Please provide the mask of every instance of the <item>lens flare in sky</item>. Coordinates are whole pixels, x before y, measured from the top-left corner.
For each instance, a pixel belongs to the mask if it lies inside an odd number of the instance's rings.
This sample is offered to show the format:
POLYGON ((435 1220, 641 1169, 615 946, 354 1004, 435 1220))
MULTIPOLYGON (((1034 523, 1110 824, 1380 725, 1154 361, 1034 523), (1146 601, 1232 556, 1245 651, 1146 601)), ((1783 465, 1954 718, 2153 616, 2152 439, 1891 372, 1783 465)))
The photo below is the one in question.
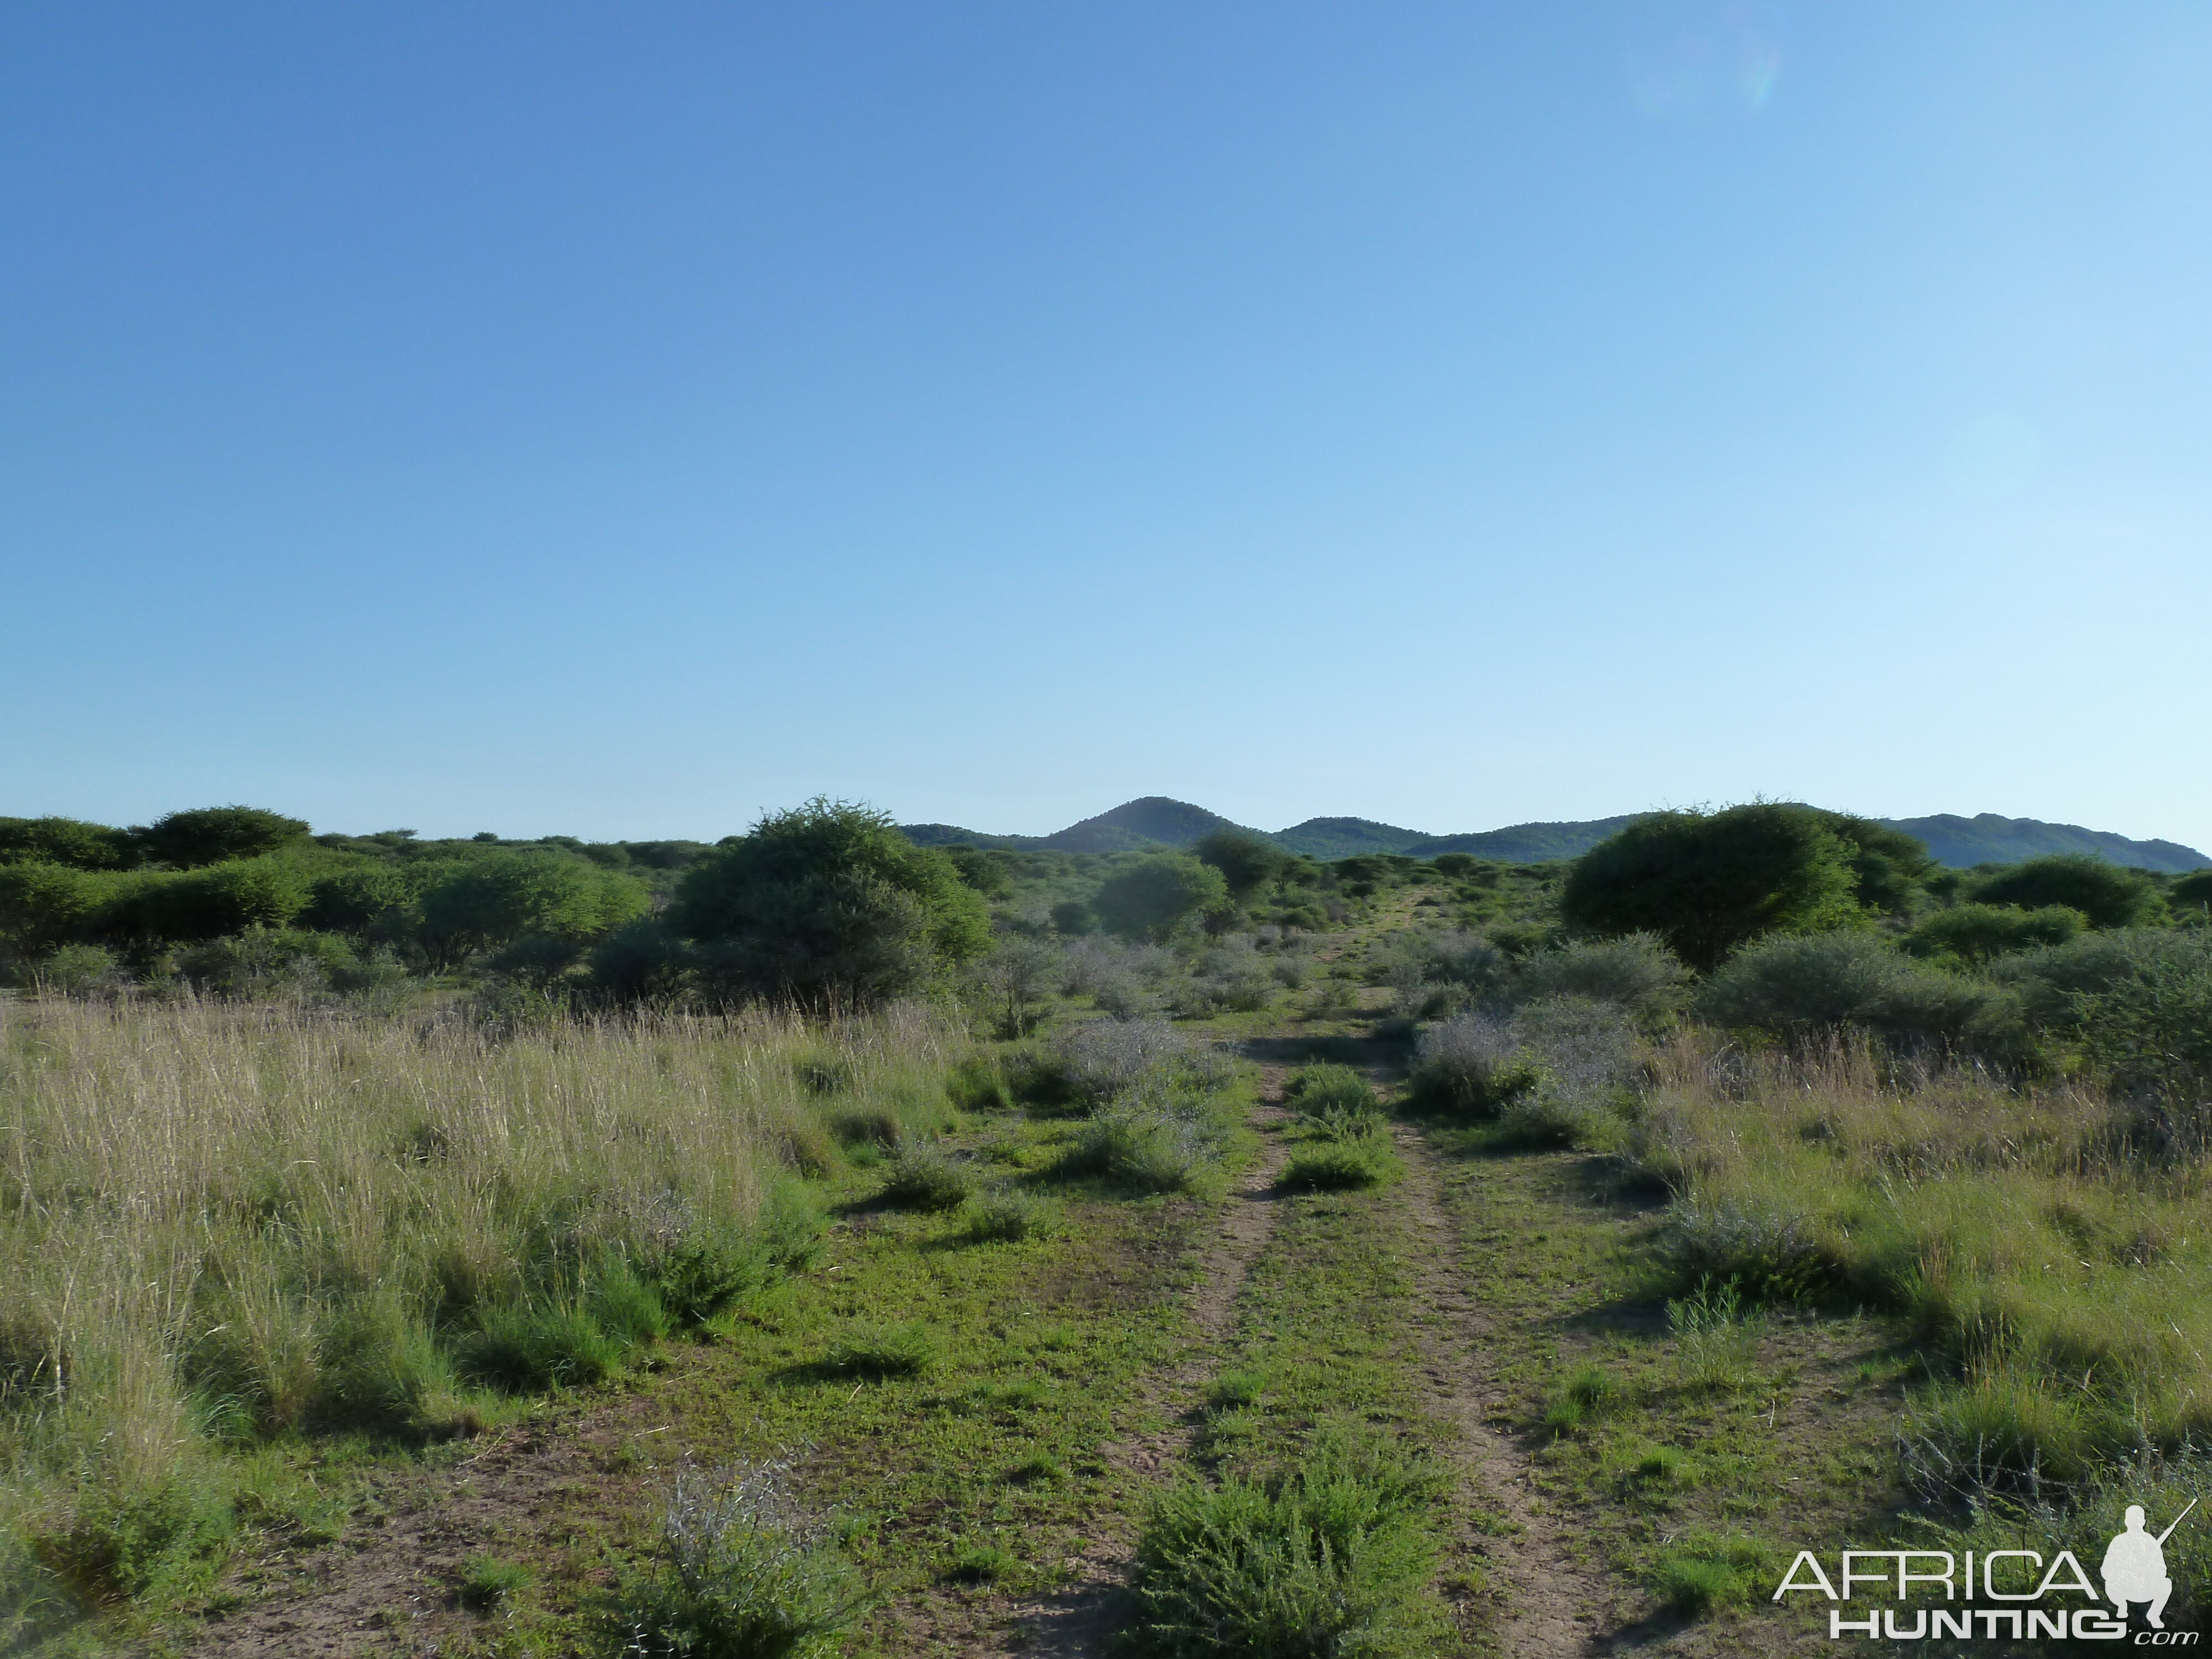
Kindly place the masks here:
POLYGON ((1772 98, 1778 82, 1783 58, 1780 19, 1772 7, 1711 0, 1664 0, 1662 3, 1632 8, 1626 18, 1625 55, 1631 94, 1640 112, 1662 118, 1699 119, 1757 115, 1772 98))

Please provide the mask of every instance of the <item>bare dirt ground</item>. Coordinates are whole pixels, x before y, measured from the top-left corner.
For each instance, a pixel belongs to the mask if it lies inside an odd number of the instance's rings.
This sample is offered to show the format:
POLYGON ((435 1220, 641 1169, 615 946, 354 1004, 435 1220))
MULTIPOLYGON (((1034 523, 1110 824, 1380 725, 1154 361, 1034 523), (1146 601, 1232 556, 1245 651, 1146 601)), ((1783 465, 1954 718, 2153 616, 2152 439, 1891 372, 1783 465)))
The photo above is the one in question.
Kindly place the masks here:
MULTIPOLYGON (((457 1588, 463 1564, 477 1553, 512 1556, 524 1539, 556 1553, 567 1540, 544 1536, 548 1518, 572 1511, 578 1498, 618 1525, 644 1501, 644 1484, 617 1457, 617 1447, 656 1432, 654 1389, 614 1399, 582 1419, 532 1423, 501 1431, 455 1465, 406 1471, 382 1485, 339 1543, 297 1560, 283 1553, 254 1562, 243 1588, 258 1599, 205 1628, 186 1652, 240 1659, 354 1659, 362 1655, 433 1655, 458 1634, 483 1634, 483 1620, 461 1604, 457 1588)), ((666 1357, 671 1368, 706 1362, 703 1352, 676 1349, 666 1357)))

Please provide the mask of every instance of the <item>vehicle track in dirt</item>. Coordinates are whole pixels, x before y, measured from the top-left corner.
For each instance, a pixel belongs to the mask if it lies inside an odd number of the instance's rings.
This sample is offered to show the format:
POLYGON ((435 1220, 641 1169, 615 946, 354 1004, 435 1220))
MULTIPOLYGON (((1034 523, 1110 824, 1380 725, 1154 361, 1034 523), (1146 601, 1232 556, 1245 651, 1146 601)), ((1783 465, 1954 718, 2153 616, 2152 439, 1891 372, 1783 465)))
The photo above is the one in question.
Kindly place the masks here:
POLYGON ((1440 1156, 1417 1128, 1400 1122, 1393 1133, 1408 1170, 1402 1191, 1425 1248, 1420 1252, 1419 1273, 1426 1313, 1419 1332, 1431 1412, 1457 1429, 1462 1450, 1462 1471, 1477 1506, 1498 1514, 1507 1524, 1481 1544, 1502 1605, 1487 1622, 1487 1635, 1509 1659, 1572 1659, 1613 1651, 1595 1606, 1601 1600, 1585 1570, 1573 1563, 1560 1521, 1539 1498, 1532 1459, 1514 1437, 1492 1427, 1492 1419, 1516 1413, 1522 1402, 1506 1398, 1493 1382, 1493 1332, 1469 1288, 1476 1267, 1466 1259, 1444 1200, 1444 1176, 1440 1156))
MULTIPOLYGON (((1261 1061, 1261 1099, 1247 1121, 1264 1137, 1260 1153, 1233 1182, 1216 1236, 1202 1255, 1190 1295, 1191 1343, 1182 1362, 1158 1375, 1144 1414, 1167 1425, 1099 1449, 1109 1466, 1152 1481, 1164 1480, 1189 1456, 1197 1434, 1196 1412, 1205 1383, 1217 1370, 1238 1293, 1274 1230, 1281 1195, 1274 1184, 1291 1152, 1283 1131, 1290 1118, 1281 1096, 1289 1066, 1261 1061)), ((999 1644, 983 1651, 1032 1659, 1092 1659, 1104 1652, 1120 1622, 1135 1539, 1126 1530, 1095 1538, 1071 1565, 1072 1580, 1051 1594, 1016 1603, 1009 1609, 999 1644)))

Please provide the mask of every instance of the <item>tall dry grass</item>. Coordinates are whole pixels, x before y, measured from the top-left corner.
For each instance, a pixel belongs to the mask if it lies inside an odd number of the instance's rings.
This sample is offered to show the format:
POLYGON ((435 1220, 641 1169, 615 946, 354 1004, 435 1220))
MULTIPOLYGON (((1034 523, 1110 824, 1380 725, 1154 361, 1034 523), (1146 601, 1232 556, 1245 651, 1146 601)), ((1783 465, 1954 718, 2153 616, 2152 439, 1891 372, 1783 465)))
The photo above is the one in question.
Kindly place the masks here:
POLYGON ((401 1016, 293 1004, 100 1002, 46 998, 0 1003, 0 1530, 53 1558, 89 1495, 164 1492, 223 1442, 239 1444, 327 1422, 416 1433, 464 1426, 490 1382, 561 1376, 652 1334, 769 1271, 805 1230, 792 1171, 836 1158, 824 1113, 860 1108, 875 1121, 927 1129, 940 1112, 950 1036, 929 1013, 909 1008, 822 1028, 766 1012, 565 1023, 499 1034, 451 1013, 401 1016))
POLYGON ((1930 1397, 1905 1438, 1929 1484, 2041 1492, 2087 1480, 2116 1461, 2185 1451, 2212 1431, 2212 1188, 2203 1161, 2158 1152, 2125 1107, 2081 1088, 2011 1089, 1968 1068, 1899 1066, 1870 1047, 1841 1041, 1811 1056, 1745 1055, 1692 1035, 1666 1050, 1639 1128, 1642 1155, 1678 1192, 1669 1243, 1676 1270, 1771 1295, 1823 1294, 1905 1313, 1954 1363, 1961 1384, 1930 1397))

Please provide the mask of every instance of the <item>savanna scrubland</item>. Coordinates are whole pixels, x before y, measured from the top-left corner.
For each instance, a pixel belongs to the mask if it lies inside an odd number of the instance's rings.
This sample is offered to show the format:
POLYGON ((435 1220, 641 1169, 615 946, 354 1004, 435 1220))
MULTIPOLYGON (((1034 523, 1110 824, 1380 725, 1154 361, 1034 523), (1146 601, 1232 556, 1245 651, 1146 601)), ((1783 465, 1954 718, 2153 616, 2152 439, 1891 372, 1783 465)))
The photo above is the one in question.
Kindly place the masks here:
MULTIPOLYGON (((2128 1501, 2170 1515, 2210 1487, 2212 872, 2157 875, 2076 856, 1947 872, 1908 836, 1866 820, 1779 804, 1642 818, 1571 864, 1370 855, 1322 862, 1228 833, 1183 851, 1092 854, 914 847, 877 814, 816 801, 714 845, 347 837, 245 807, 179 812, 143 829, 0 819, 0 1113, 7 1178, 0 1209, 0 1628, 29 1651, 254 1651, 257 1609, 313 1601, 286 1563, 343 1559, 404 1500, 429 1505, 503 1447, 593 1446, 538 1529, 412 1562, 421 1594, 320 1651, 743 1654, 1019 1650, 1024 1631, 1184 1655, 1547 1650, 1520 1620, 1553 1584, 1593 1629, 1686 1651, 1771 1651, 1771 1585, 1796 1547, 1931 1538, 2051 1549, 2110 1534, 2128 1501), (1574 1535, 1552 1537, 1500 1484, 1512 1470, 1574 1535)), ((2186 1527, 2167 1546, 2184 1623, 2212 1592, 2212 1552, 2186 1527)))

